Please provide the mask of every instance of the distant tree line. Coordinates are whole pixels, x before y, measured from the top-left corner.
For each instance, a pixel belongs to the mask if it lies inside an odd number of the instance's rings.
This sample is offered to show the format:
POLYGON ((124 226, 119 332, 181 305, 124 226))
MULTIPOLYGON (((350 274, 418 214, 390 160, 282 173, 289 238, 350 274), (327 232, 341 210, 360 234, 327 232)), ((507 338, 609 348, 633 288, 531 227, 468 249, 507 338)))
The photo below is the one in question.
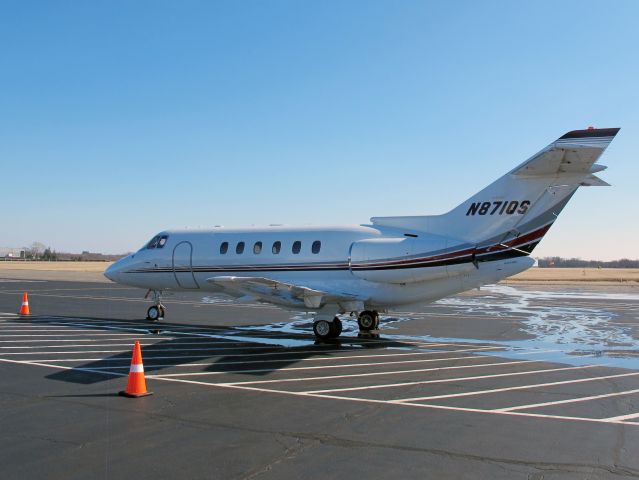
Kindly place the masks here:
MULTIPOLYGON (((119 259, 127 254, 123 254, 112 255, 97 253, 93 253, 85 251, 80 254, 60 252, 51 249, 40 242, 34 242, 31 246, 23 248, 24 254, 20 259, 25 260, 48 261, 114 261, 119 259)), ((20 260, 17 258, 5 258, 5 260, 20 260)))
POLYGON ((24 247, 25 256, 24 258, 32 260, 46 260, 48 261, 57 260, 57 253, 50 248, 39 242, 35 242, 29 247, 24 247))
POLYGON ((538 259, 538 266, 542 268, 639 268, 639 260, 623 259, 608 261, 584 260, 577 258, 547 257, 538 259))

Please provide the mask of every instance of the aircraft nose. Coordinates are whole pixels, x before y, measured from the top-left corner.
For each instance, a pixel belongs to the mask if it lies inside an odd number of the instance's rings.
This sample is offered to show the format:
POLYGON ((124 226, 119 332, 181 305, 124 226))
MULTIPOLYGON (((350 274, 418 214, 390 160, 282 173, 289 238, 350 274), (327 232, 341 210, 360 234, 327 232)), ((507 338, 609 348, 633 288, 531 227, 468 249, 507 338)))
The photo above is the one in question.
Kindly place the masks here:
POLYGON ((120 271, 120 267, 117 262, 108 267, 103 273, 105 277, 114 282, 119 282, 120 271))

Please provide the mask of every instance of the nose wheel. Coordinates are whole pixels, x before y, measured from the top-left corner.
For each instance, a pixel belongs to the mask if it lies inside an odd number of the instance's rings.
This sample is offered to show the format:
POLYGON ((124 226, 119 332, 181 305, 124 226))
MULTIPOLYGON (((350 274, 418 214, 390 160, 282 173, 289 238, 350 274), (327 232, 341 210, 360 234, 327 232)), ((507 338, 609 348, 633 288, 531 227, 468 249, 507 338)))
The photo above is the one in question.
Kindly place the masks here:
POLYGON ((145 296, 147 298, 152 295, 154 303, 147 311, 147 320, 155 322, 160 320, 164 318, 165 314, 165 308, 161 302, 162 292, 154 290, 149 290, 145 296))
POLYGON ((165 314, 165 309, 163 305, 152 305, 147 311, 147 320, 153 321, 157 321, 164 318, 165 314))

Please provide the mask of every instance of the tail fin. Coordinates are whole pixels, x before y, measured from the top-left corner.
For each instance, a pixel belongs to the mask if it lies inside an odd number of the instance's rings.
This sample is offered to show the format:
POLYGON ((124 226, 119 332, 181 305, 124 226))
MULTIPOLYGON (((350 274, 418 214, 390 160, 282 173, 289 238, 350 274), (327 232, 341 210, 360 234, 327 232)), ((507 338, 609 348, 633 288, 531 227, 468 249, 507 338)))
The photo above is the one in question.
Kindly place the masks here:
POLYGON ((454 238, 474 244, 478 247, 498 244, 518 247, 529 254, 547 231, 579 186, 609 185, 593 174, 607 167, 594 164, 618 132, 619 128, 599 129, 590 129, 569 132, 446 214, 434 216, 384 217, 370 218, 374 225, 422 231, 454 238))

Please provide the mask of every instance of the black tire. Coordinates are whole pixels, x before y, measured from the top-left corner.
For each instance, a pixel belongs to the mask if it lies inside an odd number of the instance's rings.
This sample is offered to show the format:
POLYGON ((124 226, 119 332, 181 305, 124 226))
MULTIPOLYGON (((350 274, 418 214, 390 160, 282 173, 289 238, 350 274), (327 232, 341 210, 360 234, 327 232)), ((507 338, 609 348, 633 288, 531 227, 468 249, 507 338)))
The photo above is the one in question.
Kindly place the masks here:
POLYGON ((358 326, 361 331, 368 331, 372 330, 376 328, 376 317, 373 312, 369 311, 364 311, 359 314, 358 319, 358 326))
POLYGON ((337 317, 336 316, 333 320, 333 328, 334 332, 333 336, 338 338, 341 334, 343 330, 343 326, 341 320, 337 317))
POLYGON ((147 310, 147 320, 154 321, 158 321, 161 315, 160 309, 157 306, 153 305, 147 310))
POLYGON ((326 320, 319 320, 314 322, 313 326, 313 330, 316 337, 323 340, 325 339, 332 338, 334 330, 333 323, 326 320))

